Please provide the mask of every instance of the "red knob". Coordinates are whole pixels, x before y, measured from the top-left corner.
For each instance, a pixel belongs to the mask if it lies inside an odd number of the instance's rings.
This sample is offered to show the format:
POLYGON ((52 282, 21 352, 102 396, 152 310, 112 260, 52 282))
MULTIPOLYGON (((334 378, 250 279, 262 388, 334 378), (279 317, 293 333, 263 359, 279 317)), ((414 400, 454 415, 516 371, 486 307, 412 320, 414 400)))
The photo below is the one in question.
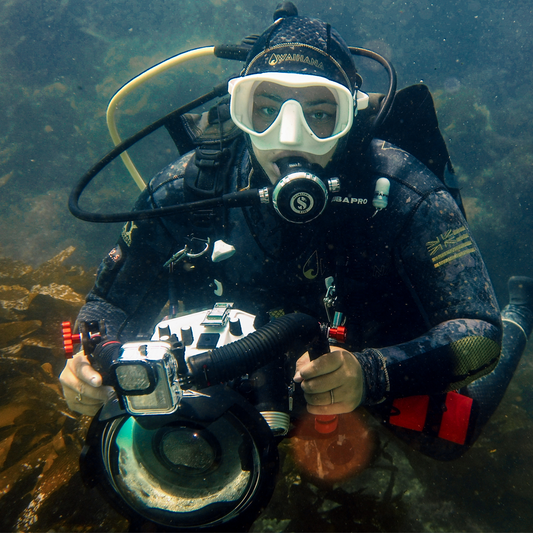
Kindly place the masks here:
POLYGON ((334 339, 342 343, 346 342, 346 327, 344 326, 339 326, 337 327, 331 327, 329 330, 329 337, 334 339))
POLYGON ((71 358, 74 351, 73 344, 79 344, 81 340, 81 335, 77 334, 73 334, 70 322, 67 321, 62 323, 62 331, 63 341, 65 353, 66 358, 71 358))
POLYGON ((316 424, 316 418, 304 415, 297 423, 290 444, 295 462, 304 472, 316 480, 333 485, 339 481, 351 478, 362 472, 370 463, 375 456, 376 444, 376 434, 368 425, 368 415, 358 410, 344 414, 334 415, 338 425, 336 431, 319 435, 315 432, 316 424))
POLYGON ((315 429, 318 433, 323 434, 327 434, 331 433, 337 429, 338 425, 338 415, 315 415, 315 429))

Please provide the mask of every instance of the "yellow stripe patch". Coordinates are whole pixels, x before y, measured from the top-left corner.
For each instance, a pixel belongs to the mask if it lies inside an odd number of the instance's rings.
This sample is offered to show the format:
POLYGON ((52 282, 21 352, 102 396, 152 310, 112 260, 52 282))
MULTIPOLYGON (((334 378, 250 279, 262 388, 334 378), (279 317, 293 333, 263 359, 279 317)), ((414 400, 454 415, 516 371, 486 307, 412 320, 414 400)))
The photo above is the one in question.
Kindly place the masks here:
POLYGON ((426 246, 431 257, 435 268, 442 266, 454 260, 476 251, 467 231, 464 225, 459 228, 454 230, 449 230, 438 236, 436 240, 427 242, 426 246))

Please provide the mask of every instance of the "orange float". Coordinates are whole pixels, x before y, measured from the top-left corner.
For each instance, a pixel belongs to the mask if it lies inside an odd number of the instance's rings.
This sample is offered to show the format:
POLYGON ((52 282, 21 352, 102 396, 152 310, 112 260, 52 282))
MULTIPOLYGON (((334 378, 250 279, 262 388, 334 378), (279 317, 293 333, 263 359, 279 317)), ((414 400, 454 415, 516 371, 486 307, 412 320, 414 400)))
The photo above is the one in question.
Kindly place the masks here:
MULTIPOLYGON (((336 427, 330 432, 320 431, 321 427, 314 415, 309 414, 300 419, 297 424, 290 440, 290 448, 294 461, 303 472, 312 478, 330 484, 358 475, 367 467, 373 458, 375 447, 375 434, 366 424, 365 416, 359 409, 352 412, 336 416, 336 427)), ((331 419, 329 428, 334 427, 335 423, 331 419)))

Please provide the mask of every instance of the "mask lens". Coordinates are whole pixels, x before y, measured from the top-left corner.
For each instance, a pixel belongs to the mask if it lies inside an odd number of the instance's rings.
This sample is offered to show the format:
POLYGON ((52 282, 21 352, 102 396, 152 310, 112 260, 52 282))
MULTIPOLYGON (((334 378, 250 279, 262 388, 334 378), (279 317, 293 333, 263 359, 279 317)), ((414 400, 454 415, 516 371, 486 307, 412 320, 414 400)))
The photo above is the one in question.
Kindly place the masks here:
POLYGON ((254 131, 261 134, 272 125, 281 111, 284 103, 290 100, 295 100, 300 104, 306 123, 316 136, 323 139, 333 136, 338 122, 338 105, 336 96, 329 88, 320 86, 304 87, 289 87, 272 82, 263 82, 258 85, 253 94, 252 112, 251 121, 254 131))

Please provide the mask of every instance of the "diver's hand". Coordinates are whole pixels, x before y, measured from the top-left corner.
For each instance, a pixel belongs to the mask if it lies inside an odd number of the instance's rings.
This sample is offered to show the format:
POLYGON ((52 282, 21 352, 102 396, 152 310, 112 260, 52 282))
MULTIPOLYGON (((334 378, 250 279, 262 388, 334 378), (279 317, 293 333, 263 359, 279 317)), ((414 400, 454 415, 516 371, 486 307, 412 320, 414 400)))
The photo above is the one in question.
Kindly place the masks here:
POLYGON ((353 411, 362 402, 363 388, 363 373, 359 362, 351 352, 343 349, 335 349, 310 362, 308 352, 297 361, 294 381, 301 384, 307 404, 308 411, 313 414, 339 414, 353 411))
POLYGON ((113 388, 108 386, 102 386, 102 378, 100 374, 94 370, 83 352, 79 352, 71 359, 69 359, 59 378, 62 386, 64 395, 68 405, 71 410, 87 415, 94 416, 100 408, 108 399, 113 392, 113 388))

